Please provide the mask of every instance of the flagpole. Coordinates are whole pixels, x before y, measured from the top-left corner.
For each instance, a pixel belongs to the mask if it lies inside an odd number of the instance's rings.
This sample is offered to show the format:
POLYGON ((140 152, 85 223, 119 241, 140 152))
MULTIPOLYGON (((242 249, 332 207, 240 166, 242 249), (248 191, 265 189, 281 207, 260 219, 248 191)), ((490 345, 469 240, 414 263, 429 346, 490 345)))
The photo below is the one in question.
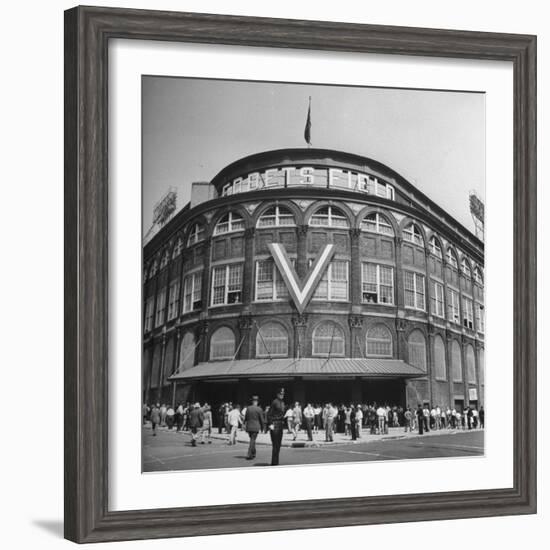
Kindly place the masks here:
MULTIPOLYGON (((310 117, 311 111, 311 96, 309 96, 309 100, 308 111, 310 117)), ((312 141, 308 142, 308 148, 311 148, 311 142, 312 141)))
POLYGON ((311 146, 311 96, 309 96, 309 100, 307 116, 306 123, 304 131, 304 138, 309 149, 311 146))

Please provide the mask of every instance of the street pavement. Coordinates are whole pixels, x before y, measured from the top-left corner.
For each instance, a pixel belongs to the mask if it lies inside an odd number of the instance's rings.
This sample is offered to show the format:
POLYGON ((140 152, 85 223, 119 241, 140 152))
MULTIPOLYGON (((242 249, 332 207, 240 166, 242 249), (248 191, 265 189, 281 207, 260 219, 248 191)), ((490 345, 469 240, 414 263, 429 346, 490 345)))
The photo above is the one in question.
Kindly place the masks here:
MULTIPOLYGON (((478 456, 482 456, 484 451, 484 430, 459 431, 449 430, 432 431, 420 437, 416 432, 405 434, 402 428, 391 428, 388 435, 367 435, 364 431, 362 439, 353 442, 349 436, 336 434, 334 443, 324 443, 324 434, 317 434, 316 439, 313 443, 306 442, 305 434, 301 433, 295 444, 291 435, 285 434, 280 456, 280 465, 322 464, 363 461, 478 456)), ((150 428, 146 425, 143 429, 143 472, 200 469, 239 468, 269 466, 271 459, 271 447, 268 434, 260 436, 256 459, 247 461, 248 437, 246 433, 241 431, 236 445, 228 445, 228 435, 214 433, 211 442, 192 446, 190 433, 164 429, 157 430, 157 436, 153 436, 150 428)))

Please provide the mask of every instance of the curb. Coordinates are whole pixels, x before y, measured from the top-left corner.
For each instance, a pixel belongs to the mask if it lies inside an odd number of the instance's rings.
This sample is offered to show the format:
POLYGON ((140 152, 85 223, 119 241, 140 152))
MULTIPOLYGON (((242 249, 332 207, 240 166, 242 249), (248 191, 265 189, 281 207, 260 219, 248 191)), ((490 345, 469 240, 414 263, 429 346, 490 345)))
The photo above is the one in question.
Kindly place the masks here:
MULTIPOLYGON (((473 430, 440 430, 436 431, 432 430, 421 435, 417 433, 397 434, 391 434, 380 436, 375 439, 369 439, 370 435, 365 437, 354 440, 332 441, 333 442, 319 441, 282 441, 281 448, 317 448, 333 446, 342 446, 353 445, 361 443, 372 443, 382 441, 391 441, 407 439, 431 437, 441 435, 453 435, 463 433, 470 433, 485 430, 480 428, 473 430)), ((227 434, 217 434, 212 433, 209 439, 227 442, 228 438, 227 434)), ((271 441, 256 441, 256 446, 271 446, 271 441)), ((237 443, 248 444, 248 439, 237 439, 237 443)))

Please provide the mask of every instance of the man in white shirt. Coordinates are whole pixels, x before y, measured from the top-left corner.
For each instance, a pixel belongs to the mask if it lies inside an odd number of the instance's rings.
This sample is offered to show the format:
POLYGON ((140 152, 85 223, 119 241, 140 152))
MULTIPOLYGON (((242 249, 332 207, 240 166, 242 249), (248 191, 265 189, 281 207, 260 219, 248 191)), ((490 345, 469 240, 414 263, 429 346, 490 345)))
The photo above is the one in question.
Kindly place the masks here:
POLYGON ((386 417, 386 409, 381 406, 378 408, 376 412, 378 421, 378 429, 377 433, 382 434, 384 433, 386 417))
POLYGON ((311 404, 309 403, 303 412, 304 425, 307 435, 309 441, 313 441, 312 434, 312 429, 314 421, 315 412, 311 404))
POLYGON ((326 408, 325 425, 325 440, 328 442, 332 442, 334 433, 334 421, 337 415, 337 408, 333 407, 331 403, 328 403, 326 408))
POLYGON ((438 404, 435 409, 435 428, 438 430, 442 429, 441 428, 441 409, 438 404))
POLYGON ((456 411, 456 416, 455 414, 456 421, 456 425, 458 430, 462 429, 461 418, 461 413, 458 411, 456 411))
POLYGON ((479 422, 478 423, 478 418, 479 414, 477 409, 475 408, 474 407, 472 411, 473 419, 473 426, 474 428, 478 428, 479 422))
POLYGON ((293 429, 294 411, 292 407, 290 405, 289 407, 285 413, 284 417, 287 425, 287 434, 291 434, 293 429))
POLYGON ((361 438, 362 425, 363 421, 363 412, 361 406, 362 405, 357 405, 356 410, 355 416, 356 430, 356 434, 357 438, 361 438))
POLYGON ((423 409, 423 417, 422 419, 424 423, 424 430, 427 432, 431 431, 430 430, 429 424, 430 414, 430 410, 428 406, 429 405, 425 405, 423 409))
POLYGON ((236 444, 237 433, 239 428, 242 424, 242 419, 241 414, 240 405, 238 405, 229 412, 228 417, 228 421, 230 428, 229 442, 227 443, 230 445, 236 444))

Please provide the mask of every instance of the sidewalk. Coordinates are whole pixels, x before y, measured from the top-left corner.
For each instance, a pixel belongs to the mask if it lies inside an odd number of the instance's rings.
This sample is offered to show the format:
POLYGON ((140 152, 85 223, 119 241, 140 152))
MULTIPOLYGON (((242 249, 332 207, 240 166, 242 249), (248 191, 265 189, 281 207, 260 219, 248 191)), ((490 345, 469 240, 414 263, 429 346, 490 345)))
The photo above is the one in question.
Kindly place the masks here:
MULTIPOLYGON (((419 437, 427 437, 448 434, 463 433, 469 431, 477 431, 480 429, 464 430, 449 429, 433 430, 426 432, 421 436, 415 431, 405 433, 403 427, 398 428, 389 428, 388 434, 376 435, 372 435, 365 429, 362 430, 361 437, 354 441, 350 437, 340 433, 335 433, 332 442, 326 442, 324 430, 313 434, 313 441, 307 441, 307 435, 304 431, 300 431, 296 440, 285 430, 283 436, 282 447, 304 448, 305 447, 318 447, 336 445, 366 443, 383 440, 388 440, 407 439, 419 437)), ((257 436, 256 445, 271 445, 271 441, 269 433, 262 433, 257 436)), ((226 433, 218 434, 218 428, 212 428, 211 439, 223 441, 228 441, 229 437, 226 433)), ((248 444, 249 440, 248 434, 244 430, 239 430, 237 437, 237 442, 248 444)), ((175 429, 169 430, 166 428, 157 428, 166 433, 177 433, 175 429)), ((189 432, 181 432, 179 433, 189 434, 189 432)), ((151 428, 148 423, 146 427, 151 428)))

